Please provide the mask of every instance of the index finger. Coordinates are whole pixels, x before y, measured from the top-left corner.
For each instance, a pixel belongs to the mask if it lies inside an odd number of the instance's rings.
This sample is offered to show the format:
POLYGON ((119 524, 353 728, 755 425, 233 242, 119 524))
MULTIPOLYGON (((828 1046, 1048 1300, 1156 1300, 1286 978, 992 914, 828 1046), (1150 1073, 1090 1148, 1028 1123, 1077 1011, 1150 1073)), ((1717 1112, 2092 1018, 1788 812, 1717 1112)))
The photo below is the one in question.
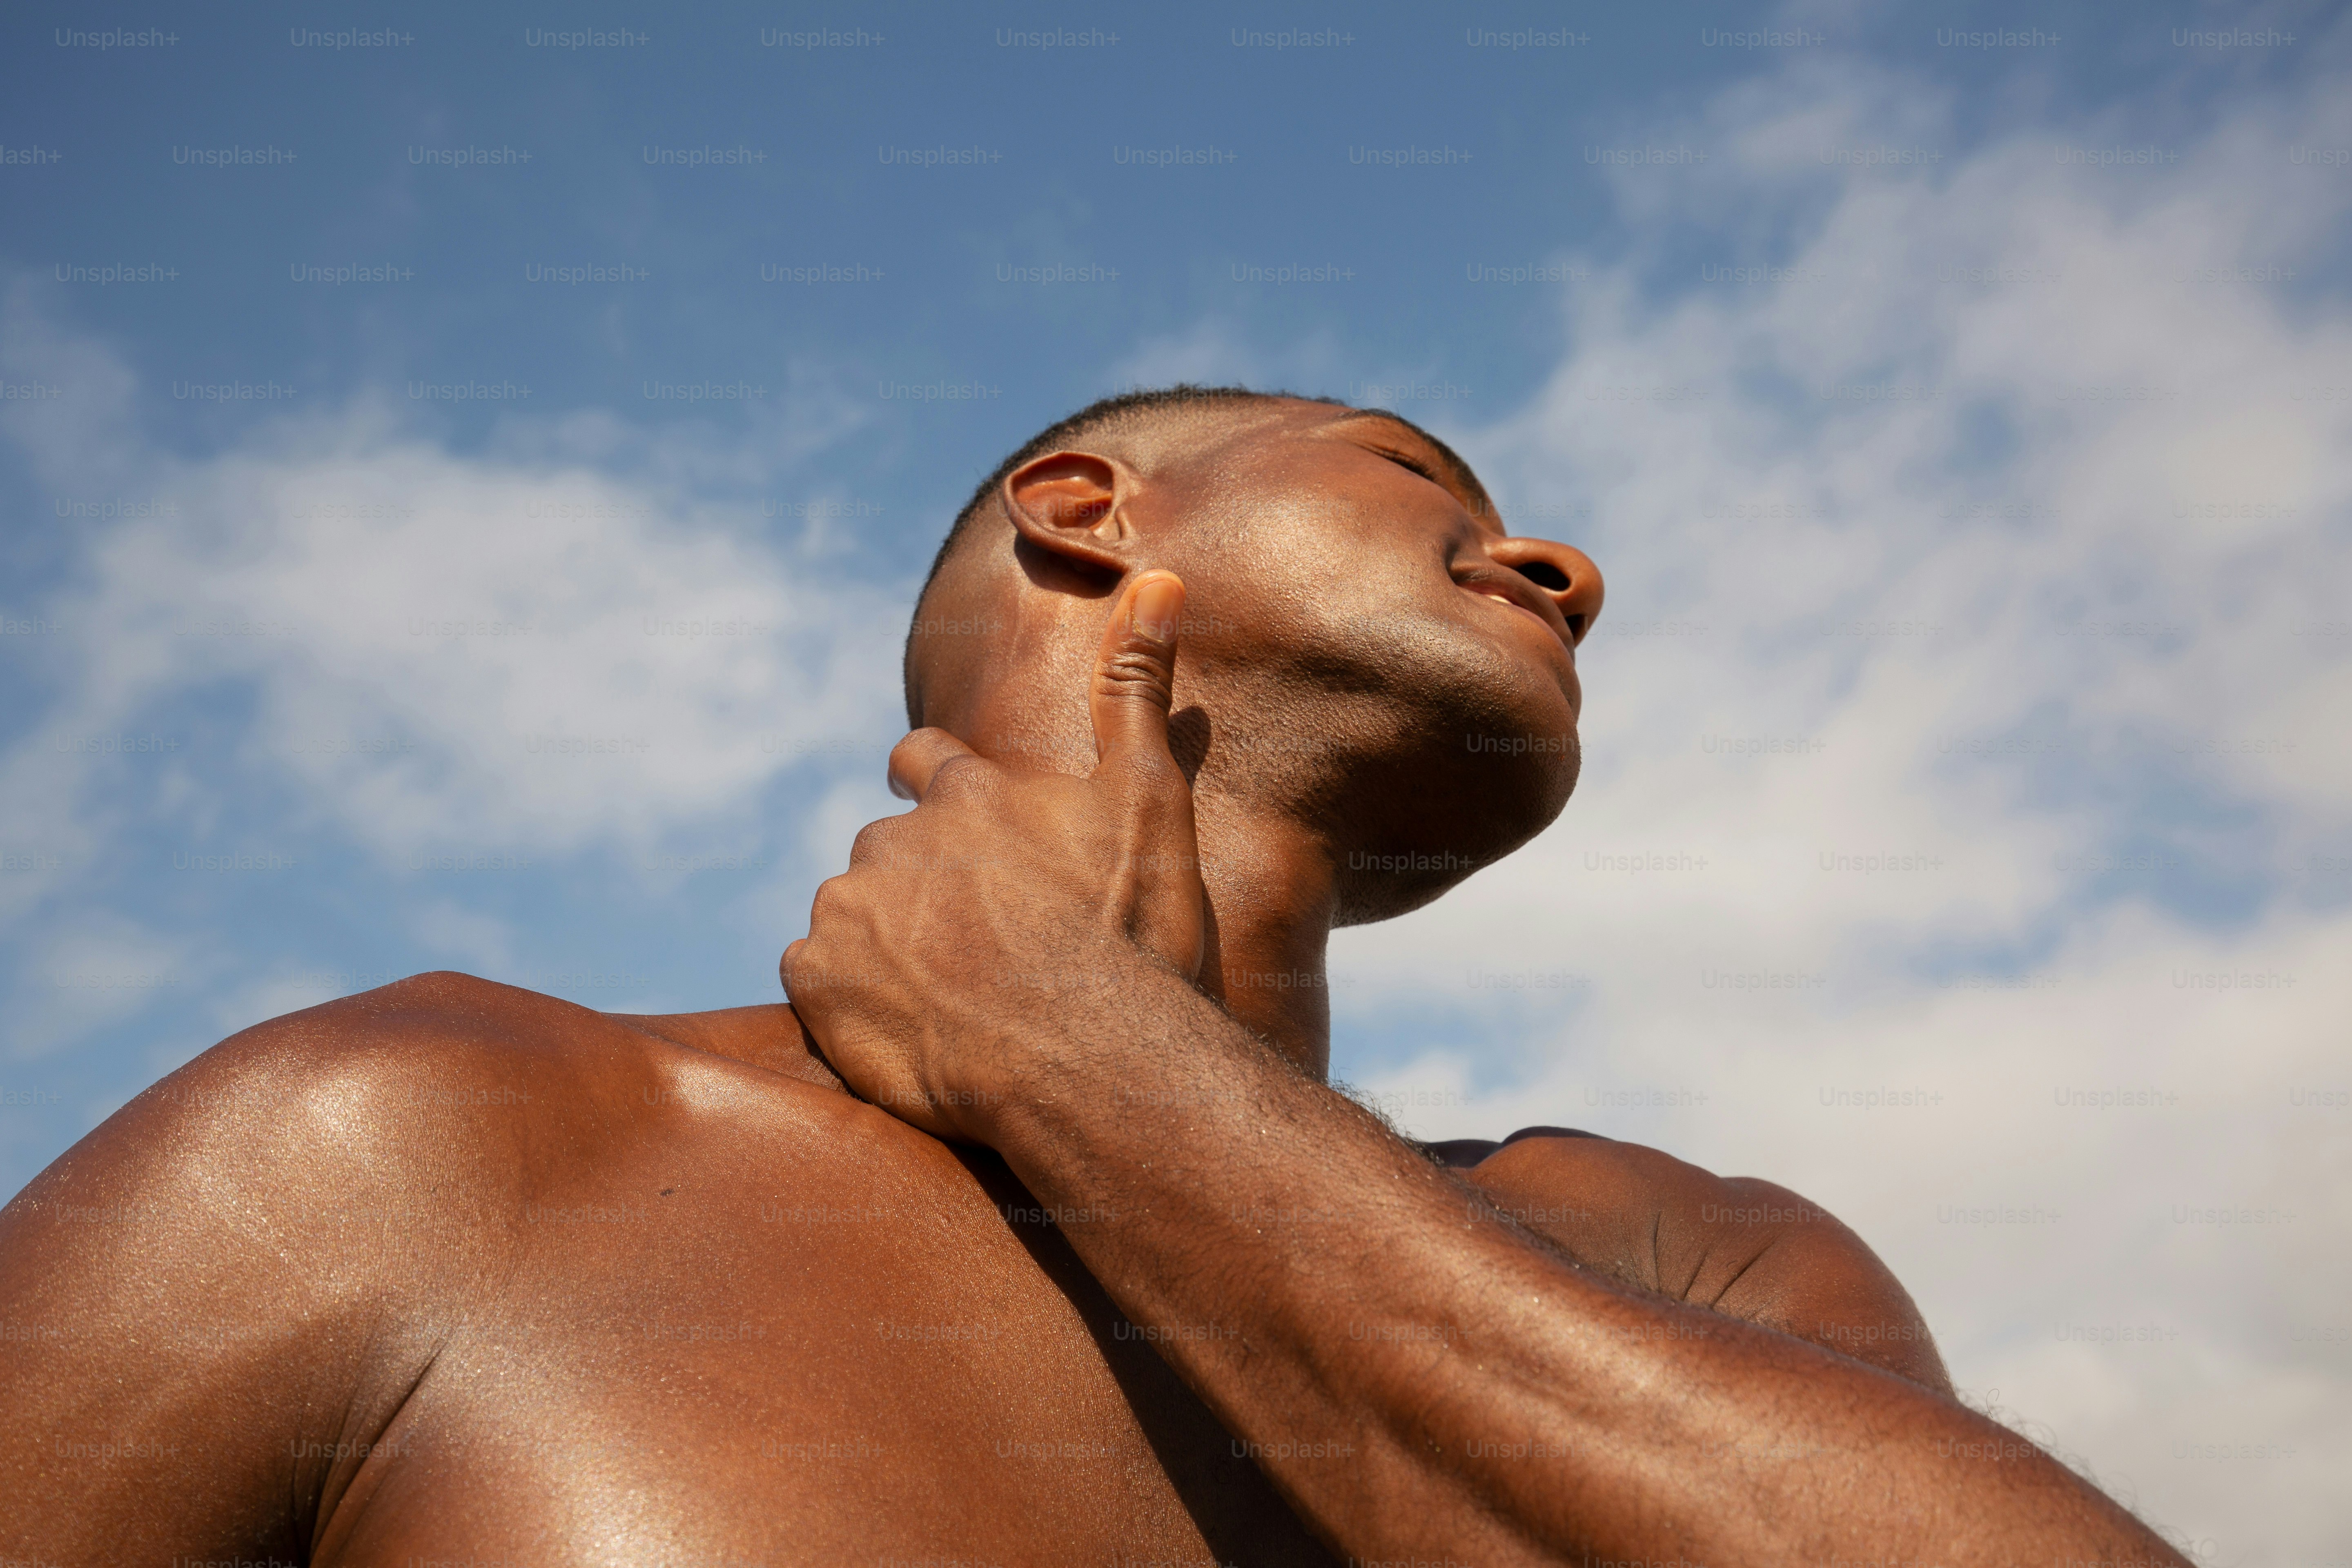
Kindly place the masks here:
POLYGON ((948 731, 935 727, 928 727, 909 732, 892 751, 888 758, 887 777, 892 793, 900 798, 920 801, 941 766, 958 757, 976 757, 977 753, 948 731))

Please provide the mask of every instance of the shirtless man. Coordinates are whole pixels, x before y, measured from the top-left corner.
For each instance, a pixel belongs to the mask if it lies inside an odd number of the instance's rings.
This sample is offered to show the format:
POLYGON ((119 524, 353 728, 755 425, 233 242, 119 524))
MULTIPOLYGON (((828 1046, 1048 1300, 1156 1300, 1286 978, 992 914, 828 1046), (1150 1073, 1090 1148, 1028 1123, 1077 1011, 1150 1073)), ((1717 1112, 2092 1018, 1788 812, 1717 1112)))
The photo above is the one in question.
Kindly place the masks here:
POLYGON ((1657 1563, 2179 1563, 2166 1545, 2061 1465, 1958 1403, 1909 1297, 1855 1235, 1791 1193, 1628 1144, 1550 1130, 1424 1151, 1328 1086, 1327 932, 1420 906, 1551 822, 1577 773, 1575 647, 1601 606, 1601 579, 1578 551, 1505 532, 1466 466, 1402 419, 1316 402, 1186 390, 1119 401, 1047 431, 991 478, 943 550, 908 646, 910 734, 889 763, 914 810, 867 827, 782 964, 790 1005, 622 1017, 457 974, 428 974, 254 1026, 124 1106, 0 1212, 0 1556, 11 1563, 630 1564, 1657 1563))

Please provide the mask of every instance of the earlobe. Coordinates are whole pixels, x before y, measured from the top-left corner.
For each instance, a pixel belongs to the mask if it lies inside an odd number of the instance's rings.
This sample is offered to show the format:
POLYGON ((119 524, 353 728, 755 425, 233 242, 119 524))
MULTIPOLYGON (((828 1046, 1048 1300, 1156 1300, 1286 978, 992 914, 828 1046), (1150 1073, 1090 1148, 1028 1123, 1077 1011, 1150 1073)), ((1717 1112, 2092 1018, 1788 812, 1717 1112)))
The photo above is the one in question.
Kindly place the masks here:
POLYGON ((1085 452, 1061 451, 1034 458, 1006 477, 1000 495, 1006 512, 1022 539, 1061 558, 1115 574, 1123 574, 1130 564, 1125 548, 1132 533, 1125 505, 1135 489, 1135 476, 1117 460, 1085 452))

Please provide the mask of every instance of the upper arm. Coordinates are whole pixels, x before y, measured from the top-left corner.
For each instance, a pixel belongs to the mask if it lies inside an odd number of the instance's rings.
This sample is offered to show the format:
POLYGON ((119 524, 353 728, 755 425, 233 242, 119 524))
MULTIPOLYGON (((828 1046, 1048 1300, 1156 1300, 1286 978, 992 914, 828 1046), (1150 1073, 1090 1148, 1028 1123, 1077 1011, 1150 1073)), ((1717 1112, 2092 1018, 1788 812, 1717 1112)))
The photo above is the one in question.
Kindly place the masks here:
POLYGON ((1650 1148, 1598 1138, 1533 1137, 1511 1142, 1464 1174, 1514 1218, 1567 1250, 1580 1262, 1636 1286, 1727 1313, 1850 1355, 1947 1394, 1951 1385, 1930 1334, 1906 1289, 1860 1237, 1826 1211, 1780 1186, 1753 1178, 1723 1178, 1650 1148))
POLYGON ((320 1495, 349 1476, 431 1352, 403 1338, 404 1300, 433 1289, 432 1227, 409 1223, 427 1206, 417 1170, 387 1154, 386 1102, 399 1099, 384 1050, 327 1048, 344 1029, 322 1009, 263 1025, 215 1047, 124 1106, 0 1210, 0 1557, 64 1563, 221 1556, 304 1558, 320 1495))

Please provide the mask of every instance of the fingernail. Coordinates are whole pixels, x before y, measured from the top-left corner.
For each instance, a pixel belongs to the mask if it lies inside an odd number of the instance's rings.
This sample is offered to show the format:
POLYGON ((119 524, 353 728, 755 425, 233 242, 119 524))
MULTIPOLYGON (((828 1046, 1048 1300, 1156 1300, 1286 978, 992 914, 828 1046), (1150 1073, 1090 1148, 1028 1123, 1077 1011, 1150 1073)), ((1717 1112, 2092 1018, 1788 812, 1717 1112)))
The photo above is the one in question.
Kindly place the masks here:
POLYGON ((1183 591, 1181 580, 1167 574, 1149 578, 1136 592, 1130 613, 1130 626, 1157 642, 1167 643, 1174 639, 1183 591))

